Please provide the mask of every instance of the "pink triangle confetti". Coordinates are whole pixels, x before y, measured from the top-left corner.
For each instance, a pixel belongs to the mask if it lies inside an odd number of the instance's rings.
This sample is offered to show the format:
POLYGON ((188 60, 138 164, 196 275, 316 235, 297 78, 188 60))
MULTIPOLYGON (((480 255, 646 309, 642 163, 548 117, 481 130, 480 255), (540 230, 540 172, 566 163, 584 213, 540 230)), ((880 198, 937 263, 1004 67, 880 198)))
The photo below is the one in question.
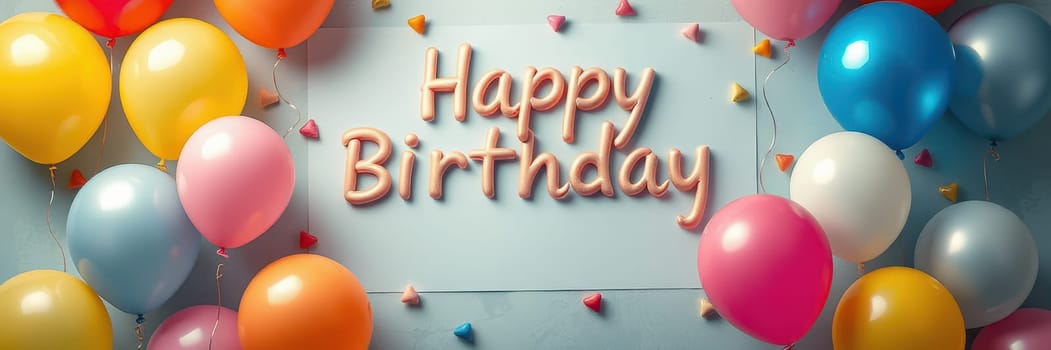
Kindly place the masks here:
POLYGON ((589 295, 582 300, 583 304, 595 312, 601 312, 602 297, 601 293, 597 293, 589 295))
POLYGON ((408 305, 420 305, 420 299, 419 295, 412 285, 407 285, 400 299, 401 302, 408 305))
POLYGON ((275 92, 273 92, 265 88, 261 88, 259 94, 260 107, 265 108, 278 103, 279 99, 279 95, 275 92))
POLYGON ((560 30, 565 21, 565 16, 559 15, 550 15, 546 18, 548 23, 554 32, 560 32, 560 30))
POLYGON ((618 16, 635 16, 636 12, 628 1, 629 0, 621 0, 614 13, 618 16))
POLYGON ((309 138, 318 139, 319 137, 319 131, 316 123, 313 119, 309 119, 300 129, 299 132, 304 136, 309 138))
POLYGON ((699 42, 699 24, 694 23, 684 27, 681 31, 681 34, 687 39, 695 42, 699 42))
POLYGON ((915 156, 913 160, 915 164, 928 168, 931 168, 933 165, 933 160, 928 149, 923 148, 920 153, 915 156))

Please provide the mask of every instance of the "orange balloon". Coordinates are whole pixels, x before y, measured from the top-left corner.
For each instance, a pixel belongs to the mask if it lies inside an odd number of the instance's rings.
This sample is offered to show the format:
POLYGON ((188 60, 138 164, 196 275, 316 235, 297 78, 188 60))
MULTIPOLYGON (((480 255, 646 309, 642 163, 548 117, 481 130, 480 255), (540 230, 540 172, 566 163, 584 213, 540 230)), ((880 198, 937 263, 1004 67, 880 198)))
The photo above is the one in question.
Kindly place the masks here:
POLYGON ((256 44, 267 48, 280 49, 292 47, 301 43, 311 36, 321 25, 333 7, 335 0, 214 0, 216 7, 223 18, 241 35, 256 44))
POLYGON ((296 254, 279 259, 267 265, 253 277, 243 295, 240 303, 238 317, 239 336, 243 350, 334 349, 344 350, 367 349, 370 343, 372 330, 372 314, 366 291, 350 270, 333 260, 319 255, 309 254, 296 254))

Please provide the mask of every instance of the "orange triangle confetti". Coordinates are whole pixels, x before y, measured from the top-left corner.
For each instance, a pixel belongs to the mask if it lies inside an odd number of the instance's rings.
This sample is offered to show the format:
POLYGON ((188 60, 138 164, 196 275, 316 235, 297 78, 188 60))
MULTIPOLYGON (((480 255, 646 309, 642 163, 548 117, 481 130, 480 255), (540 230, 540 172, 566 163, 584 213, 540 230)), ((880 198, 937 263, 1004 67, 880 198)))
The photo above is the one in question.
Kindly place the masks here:
POLYGON ((791 165, 794 161, 794 156, 790 154, 776 154, 775 159, 781 172, 786 172, 791 165))
POLYGON ((748 99, 750 95, 747 90, 745 90, 742 86, 735 82, 732 86, 732 90, 731 97, 730 101, 736 103, 748 99))
POLYGON ((426 17, 422 14, 411 18, 407 20, 408 25, 416 32, 421 35, 424 34, 426 22, 426 17))
POLYGON ((388 7, 390 6, 390 1, 388 0, 372 0, 371 2, 373 10, 374 9, 378 9, 388 7))
POLYGON ((959 187, 958 183, 950 183, 950 184, 939 187, 938 190, 946 199, 954 203, 958 201, 958 195, 959 187))
POLYGON ((769 39, 764 39, 754 46, 752 50, 757 55, 763 56, 767 58, 771 58, 771 43, 769 39))
POLYGON ((79 169, 75 169, 72 173, 68 183, 68 189, 78 189, 85 185, 87 181, 79 169))
POLYGON ((278 103, 279 99, 279 95, 276 93, 269 90, 265 88, 261 88, 259 95, 260 107, 264 108, 272 105, 278 103))

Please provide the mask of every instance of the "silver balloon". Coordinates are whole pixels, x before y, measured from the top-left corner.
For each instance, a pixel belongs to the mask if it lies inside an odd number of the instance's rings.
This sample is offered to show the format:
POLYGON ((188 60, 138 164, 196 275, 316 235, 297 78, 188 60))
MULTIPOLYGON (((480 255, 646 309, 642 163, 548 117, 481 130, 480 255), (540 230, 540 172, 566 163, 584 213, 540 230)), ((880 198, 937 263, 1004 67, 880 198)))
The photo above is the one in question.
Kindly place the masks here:
POLYGON ((915 250, 915 266, 940 281, 953 294, 963 314, 967 328, 981 327, 1005 318, 1022 304, 1033 288, 1038 272, 1038 255, 1035 241, 1028 228, 1019 217, 1006 208, 990 202, 980 201, 966 201, 947 207, 935 215, 926 225, 920 235, 915 250))
POLYGON ((949 35, 956 49, 957 70, 955 86, 950 106, 953 113, 964 124, 979 135, 993 141, 1008 139, 1017 135, 1029 128, 1046 115, 1051 108, 1051 25, 1035 11, 1021 5, 1004 3, 973 10, 962 17, 950 28, 949 35))

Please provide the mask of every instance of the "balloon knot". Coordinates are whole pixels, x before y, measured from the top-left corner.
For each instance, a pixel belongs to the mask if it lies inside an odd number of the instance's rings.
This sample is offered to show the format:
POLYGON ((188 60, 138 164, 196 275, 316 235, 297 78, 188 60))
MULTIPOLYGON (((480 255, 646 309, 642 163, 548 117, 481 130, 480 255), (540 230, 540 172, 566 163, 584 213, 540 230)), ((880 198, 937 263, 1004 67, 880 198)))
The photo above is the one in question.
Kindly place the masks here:
POLYGON ((50 172, 54 172, 58 170, 57 166, 55 165, 50 165, 48 169, 49 169, 50 172))
POLYGON ((794 348, 794 344, 789 344, 785 346, 784 346, 783 350, 792 350, 794 348))
POLYGON ((136 319, 136 323, 141 325, 142 324, 145 322, 145 319, 143 314, 138 314, 136 319))
POLYGON ((904 160, 905 156, 905 154, 901 151, 903 150, 896 150, 896 154, 897 156, 900 160, 904 160))
POLYGON ((166 173, 168 172, 168 168, 167 167, 164 159, 160 159, 156 165, 157 168, 162 171, 166 173))
POLYGON ((989 150, 988 151, 988 155, 994 159, 995 161, 999 161, 1001 158, 1000 154, 997 149, 995 142, 993 142, 990 146, 989 150))
POLYGON ((287 55, 284 49, 283 48, 279 48, 278 50, 277 57, 279 59, 283 59, 287 57, 287 55))
POLYGON ((990 143, 990 147, 997 147, 998 144, 997 143, 995 140, 991 140, 990 143))
POLYGON ((222 247, 217 249, 216 254, 224 258, 228 258, 227 249, 222 247))
POLYGON ((785 50, 796 46, 796 43, 794 39, 789 39, 786 46, 785 45, 785 50))
POLYGON ((112 49, 114 48, 116 42, 115 38, 109 38, 106 44, 107 48, 112 49))

